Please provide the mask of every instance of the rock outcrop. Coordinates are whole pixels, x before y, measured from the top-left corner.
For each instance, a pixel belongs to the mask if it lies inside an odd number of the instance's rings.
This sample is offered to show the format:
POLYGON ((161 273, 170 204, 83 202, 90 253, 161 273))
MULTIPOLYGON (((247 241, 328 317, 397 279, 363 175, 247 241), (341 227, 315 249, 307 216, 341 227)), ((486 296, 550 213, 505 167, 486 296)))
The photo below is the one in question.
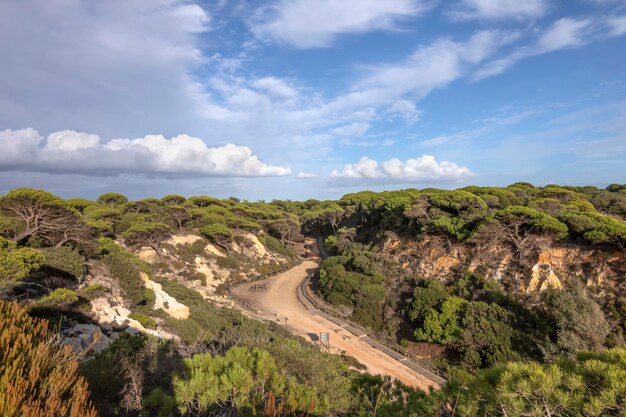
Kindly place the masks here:
POLYGON ((151 280, 146 273, 141 272, 141 277, 146 287, 153 290, 155 295, 155 302, 154 309, 161 309, 173 318, 180 319, 188 319, 190 312, 189 307, 179 302, 173 297, 163 290, 162 285, 151 280))
POLYGON ((618 249, 541 241, 534 252, 521 259, 508 247, 491 242, 489 246, 480 247, 470 243, 457 243, 451 244, 438 236, 423 236, 419 239, 409 236, 400 236, 388 231, 378 246, 380 251, 396 260, 402 269, 407 273, 414 276, 447 280, 462 276, 466 272, 476 272, 488 279, 508 283, 509 287, 525 293, 539 292, 549 288, 562 288, 568 279, 575 278, 584 280, 588 286, 600 291, 617 294, 626 289, 626 254, 618 249))

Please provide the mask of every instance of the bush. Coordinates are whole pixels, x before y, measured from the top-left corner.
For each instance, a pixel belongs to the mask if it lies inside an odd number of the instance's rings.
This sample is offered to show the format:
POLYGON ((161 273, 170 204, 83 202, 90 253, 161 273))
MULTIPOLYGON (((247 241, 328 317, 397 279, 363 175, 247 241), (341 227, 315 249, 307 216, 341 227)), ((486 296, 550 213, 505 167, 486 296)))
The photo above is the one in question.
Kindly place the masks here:
POLYGON ((78 363, 73 359, 74 355, 70 346, 60 347, 52 342, 53 333, 48 330, 48 322, 30 317, 23 308, 16 304, 0 300, 0 347, 0 367, 2 371, 0 379, 0 415, 7 417, 18 417, 22 416, 39 417, 57 416, 62 417, 97 417, 96 412, 88 400, 89 394, 88 387, 85 381, 78 373, 78 363))
POLYGON ((107 290, 103 285, 99 284, 91 284, 81 289, 80 292, 81 295, 89 300, 93 300, 102 296, 107 290))
POLYGON ((290 258, 294 258, 297 257, 297 253, 294 247, 289 245, 290 246, 283 245, 280 240, 274 237, 267 234, 263 234, 258 237, 258 239, 269 251, 277 253, 290 258))
POLYGON ((147 291, 141 278, 140 272, 148 272, 147 266, 133 255, 127 252, 113 241, 111 239, 101 238, 100 243, 101 260, 109 271, 118 281, 127 298, 135 305, 148 305, 151 309, 150 299, 151 291, 147 291))
POLYGON ((228 257, 219 257, 216 259, 216 263, 219 267, 227 269, 237 269, 239 266, 239 262, 236 258, 231 256, 226 256, 228 257))
POLYGON ((138 321, 144 328, 149 329, 156 329, 157 325, 157 324, 156 320, 149 316, 141 313, 134 312, 128 315, 129 318, 138 321))
POLYGON ((39 252, 30 248, 18 248, 15 243, 0 237, 0 291, 4 290, 14 285, 28 276, 30 272, 40 267, 45 261, 44 256, 39 252))
POLYGON ((45 255, 45 261, 44 266, 69 274, 77 278, 86 274, 85 260, 83 256, 79 253, 78 249, 67 246, 62 246, 60 247, 54 247, 38 249, 45 255))
POLYGON ((36 308, 65 308, 75 303, 79 300, 78 296, 73 290, 65 288, 58 288, 36 301, 31 304, 31 307, 36 308))

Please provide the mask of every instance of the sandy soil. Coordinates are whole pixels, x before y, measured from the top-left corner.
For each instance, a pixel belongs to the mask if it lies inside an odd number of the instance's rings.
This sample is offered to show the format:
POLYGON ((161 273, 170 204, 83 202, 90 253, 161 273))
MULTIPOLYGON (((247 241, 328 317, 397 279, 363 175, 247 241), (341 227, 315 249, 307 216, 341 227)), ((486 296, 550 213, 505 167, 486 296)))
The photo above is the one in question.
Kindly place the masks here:
POLYGON ((307 274, 317 269, 321 261, 317 253, 316 244, 311 244, 312 256, 296 267, 286 272, 266 280, 242 285, 232 289, 235 295, 248 303, 256 310, 253 316, 268 320, 273 320, 286 325, 289 331, 317 344, 319 332, 330 332, 331 353, 339 353, 343 351, 365 365, 370 373, 377 374, 385 374, 397 378, 407 385, 426 390, 430 386, 438 388, 436 384, 397 361, 386 354, 376 349, 348 331, 333 323, 308 311, 297 298, 297 287, 307 274))

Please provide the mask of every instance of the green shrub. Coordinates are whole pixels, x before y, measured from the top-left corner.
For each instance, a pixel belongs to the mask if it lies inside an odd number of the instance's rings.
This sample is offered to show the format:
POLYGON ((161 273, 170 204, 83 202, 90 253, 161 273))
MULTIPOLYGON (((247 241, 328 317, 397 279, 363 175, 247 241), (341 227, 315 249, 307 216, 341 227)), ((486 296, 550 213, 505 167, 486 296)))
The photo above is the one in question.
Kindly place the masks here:
POLYGON ((269 251, 277 253, 287 257, 293 258, 297 257, 297 252, 293 246, 287 246, 282 244, 279 239, 276 238, 267 234, 263 234, 259 236, 258 235, 258 239, 269 251))
POLYGON ((9 241, 0 236, 0 291, 12 286, 28 276, 30 272, 40 267, 45 261, 44 256, 39 252, 30 248, 18 248, 15 242, 9 241))
POLYGON ((102 296, 107 290, 103 285, 99 284, 92 284, 85 287, 80 290, 80 294, 84 297, 90 300, 93 300, 102 296))
POLYGON ((67 288, 58 288, 49 293, 31 304, 31 308, 66 308, 77 302, 79 299, 78 295, 72 290, 67 288))
POLYGON ((78 278, 82 276, 86 273, 85 260, 83 256, 79 253, 78 249, 67 246, 62 246, 60 247, 52 247, 39 249, 45 257, 45 261, 44 266, 64 272, 78 278))
POLYGON ((101 247, 100 252, 102 261, 113 277, 117 279, 126 296, 135 305, 146 305, 152 308, 150 297, 155 295, 151 291, 147 291, 141 278, 140 272, 148 273, 149 269, 147 265, 133 255, 127 252, 113 241, 107 238, 101 238, 99 242, 101 247))
POLYGON ((156 320, 149 316, 141 313, 134 312, 128 315, 128 317, 139 322, 144 328, 149 329, 156 329, 157 325, 157 324, 156 320))
POLYGON ((226 257, 219 257, 216 259, 216 263, 219 267, 227 269, 235 269, 239 267, 239 262, 236 257, 228 256, 226 257))

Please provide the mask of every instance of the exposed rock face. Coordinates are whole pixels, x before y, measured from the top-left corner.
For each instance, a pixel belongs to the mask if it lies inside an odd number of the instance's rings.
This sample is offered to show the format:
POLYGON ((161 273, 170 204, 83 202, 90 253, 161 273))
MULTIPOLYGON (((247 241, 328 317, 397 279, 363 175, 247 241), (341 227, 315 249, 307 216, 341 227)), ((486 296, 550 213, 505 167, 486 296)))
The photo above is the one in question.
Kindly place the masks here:
POLYGON ((477 272, 486 278, 502 282, 516 283, 519 291, 528 292, 542 291, 548 288, 562 288, 568 279, 576 277, 584 279, 589 287, 616 294, 626 289, 626 255, 621 251, 611 248, 557 243, 542 241, 535 252, 520 260, 509 247, 499 245, 495 242, 485 247, 479 247, 470 243, 450 244, 437 236, 424 236, 418 239, 408 236, 399 236, 393 233, 387 232, 379 247, 382 252, 396 259, 402 268, 413 276, 446 280, 461 276, 466 272, 477 272))
POLYGON ((120 305, 114 305, 105 297, 101 297, 91 301, 92 311, 95 320, 101 325, 110 325, 115 328, 120 330, 124 330, 129 333, 133 334, 142 333, 150 334, 159 338, 163 338, 163 336, 157 331, 150 329, 146 329, 142 324, 135 320, 130 318, 131 311, 128 309, 120 305))
POLYGON ((258 258, 263 258, 268 256, 268 252, 264 245, 262 244, 254 234, 249 233, 244 236, 251 242, 251 246, 244 253, 245 256, 253 257, 258 258))
POLYGON ((560 289, 562 288, 562 284, 549 263, 542 262, 540 261, 531 268, 531 278, 526 290, 527 293, 539 291, 540 292, 549 288, 560 289))
POLYGON ((172 235, 168 241, 166 242, 173 245, 182 244, 189 245, 194 243, 199 240, 202 240, 202 237, 197 235, 191 234, 179 234, 177 235, 172 235))
POLYGON ((190 312, 189 307, 179 302, 173 297, 163 290, 162 285, 151 280, 145 273, 141 272, 140 275, 145 284, 146 288, 152 289, 155 294, 155 304, 154 308, 157 309, 161 308, 172 317, 178 319, 188 319, 190 312))

